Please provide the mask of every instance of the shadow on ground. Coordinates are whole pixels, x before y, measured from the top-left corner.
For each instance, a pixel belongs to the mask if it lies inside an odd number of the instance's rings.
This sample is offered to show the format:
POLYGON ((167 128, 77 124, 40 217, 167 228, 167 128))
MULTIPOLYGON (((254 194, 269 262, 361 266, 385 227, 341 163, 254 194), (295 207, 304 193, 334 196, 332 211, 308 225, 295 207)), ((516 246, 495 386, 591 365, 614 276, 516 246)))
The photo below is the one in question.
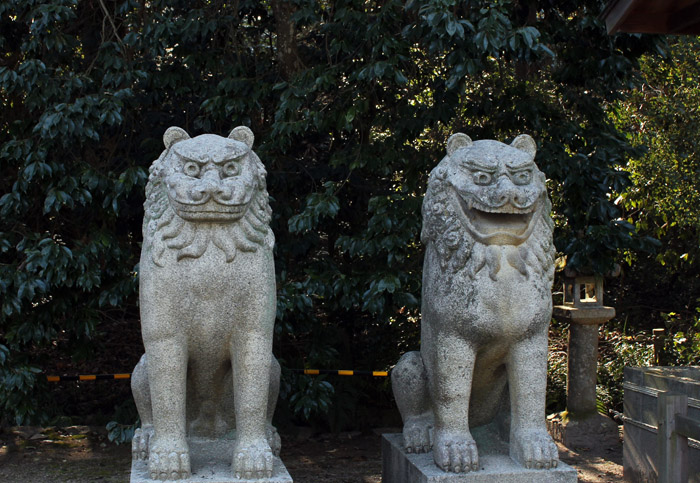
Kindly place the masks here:
MULTIPOLYGON (((85 482, 128 482, 130 473, 130 446, 110 443, 103 427, 72 426, 64 428, 17 427, 4 429, 0 434, 0 481, 10 483, 85 482)), ((282 457, 295 483, 379 483, 381 479, 380 429, 367 433, 358 432, 314 435, 302 430, 295 435, 283 435, 282 457)), ((568 449, 560 445, 561 459, 577 469, 581 483, 606 482, 618 482, 622 480, 622 448, 620 444, 610 448, 578 448, 568 449)))

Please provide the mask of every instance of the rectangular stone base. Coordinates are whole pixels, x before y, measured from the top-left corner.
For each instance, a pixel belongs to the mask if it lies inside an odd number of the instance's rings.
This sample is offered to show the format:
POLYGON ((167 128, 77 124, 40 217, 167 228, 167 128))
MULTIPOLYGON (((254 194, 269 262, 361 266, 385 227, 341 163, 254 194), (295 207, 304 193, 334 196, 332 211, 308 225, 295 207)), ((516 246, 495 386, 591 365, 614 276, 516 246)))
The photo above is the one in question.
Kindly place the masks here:
POLYGON ((490 434, 478 432, 478 428, 473 433, 479 452, 480 471, 458 474, 444 472, 435 465, 432 452, 417 454, 408 454, 404 451, 402 433, 382 434, 382 483, 527 483, 576 483, 578 474, 575 469, 561 462, 555 469, 525 469, 509 457, 507 445, 490 434))
MULTIPOLYGON (((236 479, 231 470, 231 465, 233 454, 233 440, 227 439, 221 440, 197 438, 188 438, 190 453, 192 475, 189 479, 177 480, 177 483, 239 483, 254 482, 277 483, 292 483, 293 480, 279 457, 275 457, 272 478, 260 479, 236 479)), ((148 473, 148 461, 132 460, 131 475, 130 483, 154 483, 148 473)))

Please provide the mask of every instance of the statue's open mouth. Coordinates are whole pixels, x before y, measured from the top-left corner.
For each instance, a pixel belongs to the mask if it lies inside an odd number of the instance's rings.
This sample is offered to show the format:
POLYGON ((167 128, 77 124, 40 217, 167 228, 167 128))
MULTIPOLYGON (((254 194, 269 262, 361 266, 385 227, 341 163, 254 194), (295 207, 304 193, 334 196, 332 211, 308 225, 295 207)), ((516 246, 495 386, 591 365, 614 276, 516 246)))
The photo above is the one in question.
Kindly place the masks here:
POLYGON ((182 218, 189 221, 210 222, 229 222, 236 221, 243 216, 249 204, 222 204, 210 199, 204 203, 185 203, 171 199, 172 204, 177 214, 182 218))
POLYGON ((533 217, 538 210, 540 204, 539 200, 526 208, 519 208, 509 203, 496 208, 489 207, 464 198, 455 192, 464 215, 463 220, 466 228, 474 237, 478 241, 484 244, 509 245, 518 245, 525 241, 530 235, 534 226, 533 217))

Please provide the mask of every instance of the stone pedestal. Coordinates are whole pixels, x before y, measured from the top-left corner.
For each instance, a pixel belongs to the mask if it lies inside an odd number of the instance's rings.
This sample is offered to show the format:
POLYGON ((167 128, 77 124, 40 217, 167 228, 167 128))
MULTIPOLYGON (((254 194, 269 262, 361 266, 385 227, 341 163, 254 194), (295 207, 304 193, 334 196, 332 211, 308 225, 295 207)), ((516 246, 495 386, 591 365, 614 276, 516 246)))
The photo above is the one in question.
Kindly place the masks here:
POLYGON ((618 425, 610 418, 595 412, 583 417, 571 417, 570 413, 564 412, 550 415, 547 419, 547 427, 554 440, 570 448, 590 448, 595 446, 612 447, 620 444, 618 425))
MULTIPOLYGON (((254 482, 261 483, 292 483, 293 481, 286 468, 278 456, 274 458, 272 478, 262 479, 236 479, 231 470, 234 440, 225 439, 188 438, 188 443, 190 451, 192 473, 190 478, 177 480, 177 483, 250 483, 254 482)), ((130 483, 153 483, 157 480, 150 479, 148 472, 148 460, 132 460, 131 475, 130 483)))
POLYGON ((477 428, 471 432, 477 443, 479 454, 480 471, 466 473, 446 473, 435 465, 432 453, 406 454, 403 448, 401 433, 382 435, 382 483, 530 483, 572 483, 577 481, 577 473, 575 469, 561 462, 553 469, 525 469, 508 456, 508 445, 494 436, 496 431, 479 431, 484 428, 477 428))
POLYGON ((568 345, 567 390, 567 410, 573 415, 585 415, 596 412, 596 390, 598 350, 598 326, 611 319, 615 314, 615 309, 611 307, 600 306, 578 307, 566 305, 554 306, 553 315, 557 319, 566 321, 570 324, 568 345))
POLYGON ((604 444, 613 445, 619 443, 619 434, 617 425, 609 418, 597 412, 596 391, 598 352, 598 327, 615 316, 615 308, 598 305, 587 305, 581 306, 564 305, 554 307, 553 316, 570 323, 568 347, 567 390, 567 410, 559 414, 551 415, 547 421, 548 428, 554 439, 569 447, 587 447, 604 444))
POLYGON ((567 380, 567 410, 573 414, 587 414, 596 412, 596 392, 598 345, 598 325, 585 325, 573 322, 569 328, 567 380))

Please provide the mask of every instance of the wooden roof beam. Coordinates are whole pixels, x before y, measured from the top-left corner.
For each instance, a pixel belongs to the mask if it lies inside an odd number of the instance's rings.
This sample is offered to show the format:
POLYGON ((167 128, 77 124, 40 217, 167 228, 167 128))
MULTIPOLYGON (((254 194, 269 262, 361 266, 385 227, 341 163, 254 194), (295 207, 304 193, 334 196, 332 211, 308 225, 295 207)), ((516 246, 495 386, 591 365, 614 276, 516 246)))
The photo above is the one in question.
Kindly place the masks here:
POLYGON ((668 32, 675 34, 682 34, 686 33, 691 34, 697 34, 700 29, 700 2, 696 2, 678 10, 670 14, 667 22, 668 32))
POLYGON ((618 0, 608 4, 601 15, 605 20, 608 34, 612 35, 618 31, 620 27, 633 11, 633 6, 636 2, 636 0, 618 0))

